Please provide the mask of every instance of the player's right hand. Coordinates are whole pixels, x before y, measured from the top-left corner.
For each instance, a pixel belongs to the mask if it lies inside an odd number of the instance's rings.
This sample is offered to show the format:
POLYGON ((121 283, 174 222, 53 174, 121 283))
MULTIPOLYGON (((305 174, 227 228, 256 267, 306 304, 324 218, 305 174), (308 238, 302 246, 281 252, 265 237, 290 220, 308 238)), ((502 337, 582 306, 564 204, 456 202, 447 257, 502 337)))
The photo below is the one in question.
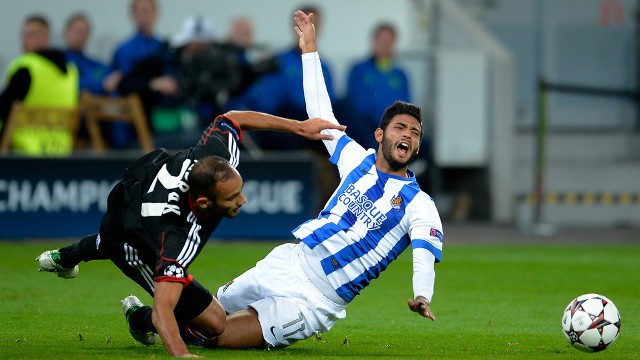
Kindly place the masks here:
POLYGON ((346 126, 334 123, 324 119, 316 118, 304 121, 298 122, 298 127, 295 132, 299 135, 304 137, 310 140, 333 140, 333 136, 325 133, 321 133, 322 130, 329 129, 334 129, 342 131, 346 130, 346 126))

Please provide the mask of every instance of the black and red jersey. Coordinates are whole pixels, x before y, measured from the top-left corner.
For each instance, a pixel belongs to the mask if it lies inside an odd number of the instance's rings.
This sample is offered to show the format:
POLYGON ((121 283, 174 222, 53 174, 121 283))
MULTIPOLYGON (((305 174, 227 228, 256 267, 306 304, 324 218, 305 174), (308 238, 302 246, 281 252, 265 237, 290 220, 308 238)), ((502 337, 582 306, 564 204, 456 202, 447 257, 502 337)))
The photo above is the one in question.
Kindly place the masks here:
POLYGON ((124 191, 124 204, 122 211, 123 242, 126 249, 127 245, 136 250, 132 256, 147 264, 152 270, 152 276, 155 281, 176 281, 188 284, 192 279, 187 270, 223 218, 215 215, 198 218, 190 201, 187 180, 191 168, 201 158, 214 155, 227 159, 233 167, 238 165, 240 155, 238 144, 242 138, 241 128, 232 120, 219 115, 203 133, 199 141, 194 147, 172 154, 163 149, 153 151, 140 158, 127 168, 122 182, 124 191))

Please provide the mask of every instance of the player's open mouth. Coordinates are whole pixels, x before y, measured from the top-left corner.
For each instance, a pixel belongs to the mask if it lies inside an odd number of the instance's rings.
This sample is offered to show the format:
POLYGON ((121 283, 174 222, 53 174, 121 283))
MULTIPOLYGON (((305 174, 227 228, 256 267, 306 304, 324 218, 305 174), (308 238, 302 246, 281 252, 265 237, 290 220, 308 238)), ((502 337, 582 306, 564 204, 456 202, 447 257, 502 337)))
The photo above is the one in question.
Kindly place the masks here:
POLYGON ((402 154, 406 154, 408 153, 410 148, 409 144, 405 142, 402 142, 398 144, 397 148, 402 154))

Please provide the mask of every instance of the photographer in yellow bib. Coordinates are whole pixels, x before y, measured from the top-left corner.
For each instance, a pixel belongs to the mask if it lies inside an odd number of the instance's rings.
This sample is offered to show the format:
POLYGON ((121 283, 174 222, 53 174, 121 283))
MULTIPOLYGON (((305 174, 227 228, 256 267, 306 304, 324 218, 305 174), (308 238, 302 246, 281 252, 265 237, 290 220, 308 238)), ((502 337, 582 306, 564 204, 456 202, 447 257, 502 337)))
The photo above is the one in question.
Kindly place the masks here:
MULTIPOLYGON (((63 52, 50 48, 49 24, 45 18, 40 16, 29 16, 24 20, 21 35, 23 54, 11 62, 8 68, 5 81, 6 85, 0 97, 0 135, 4 129, 4 125, 10 114, 11 108, 14 102, 20 102, 26 107, 72 108, 78 106, 79 76, 76 66, 68 62, 63 52)), ((70 154, 73 147, 72 135, 66 128, 40 128, 20 127, 15 130, 11 139, 12 151, 17 154, 33 156, 64 156, 70 154)))

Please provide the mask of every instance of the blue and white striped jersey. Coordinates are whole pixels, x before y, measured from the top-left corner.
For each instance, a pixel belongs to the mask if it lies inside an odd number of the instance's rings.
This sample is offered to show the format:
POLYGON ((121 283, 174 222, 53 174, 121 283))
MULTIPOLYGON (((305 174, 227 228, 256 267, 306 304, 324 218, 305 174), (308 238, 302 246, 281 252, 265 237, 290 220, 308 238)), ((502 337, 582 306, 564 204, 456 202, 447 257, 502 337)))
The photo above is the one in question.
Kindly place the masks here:
POLYGON ((344 134, 339 140, 330 160, 339 166, 342 179, 340 184, 317 218, 307 221, 293 231, 294 236, 313 249, 320 258, 322 267, 334 289, 348 303, 408 247, 426 249, 434 255, 436 261, 440 261, 442 250, 442 226, 433 200, 419 188, 414 176, 403 178, 378 171, 375 166, 375 151, 371 149, 367 151, 344 134))
MULTIPOLYGON (((381 172, 376 167, 376 154, 374 149, 366 150, 340 130, 322 130, 333 136, 333 140, 323 140, 330 156, 330 161, 337 165, 341 179, 340 184, 317 218, 307 221, 293 231, 293 235, 312 249, 321 260, 321 265, 330 283, 342 299, 350 303, 356 296, 411 244, 413 252, 413 287, 415 296, 424 296, 431 302, 435 276, 433 265, 441 260, 443 235, 441 221, 432 198, 420 189, 412 172, 408 171, 407 178, 381 172)), ((302 53, 303 67, 303 84, 308 114, 310 118, 320 117, 336 123, 324 82, 319 55, 315 53, 302 53)))

